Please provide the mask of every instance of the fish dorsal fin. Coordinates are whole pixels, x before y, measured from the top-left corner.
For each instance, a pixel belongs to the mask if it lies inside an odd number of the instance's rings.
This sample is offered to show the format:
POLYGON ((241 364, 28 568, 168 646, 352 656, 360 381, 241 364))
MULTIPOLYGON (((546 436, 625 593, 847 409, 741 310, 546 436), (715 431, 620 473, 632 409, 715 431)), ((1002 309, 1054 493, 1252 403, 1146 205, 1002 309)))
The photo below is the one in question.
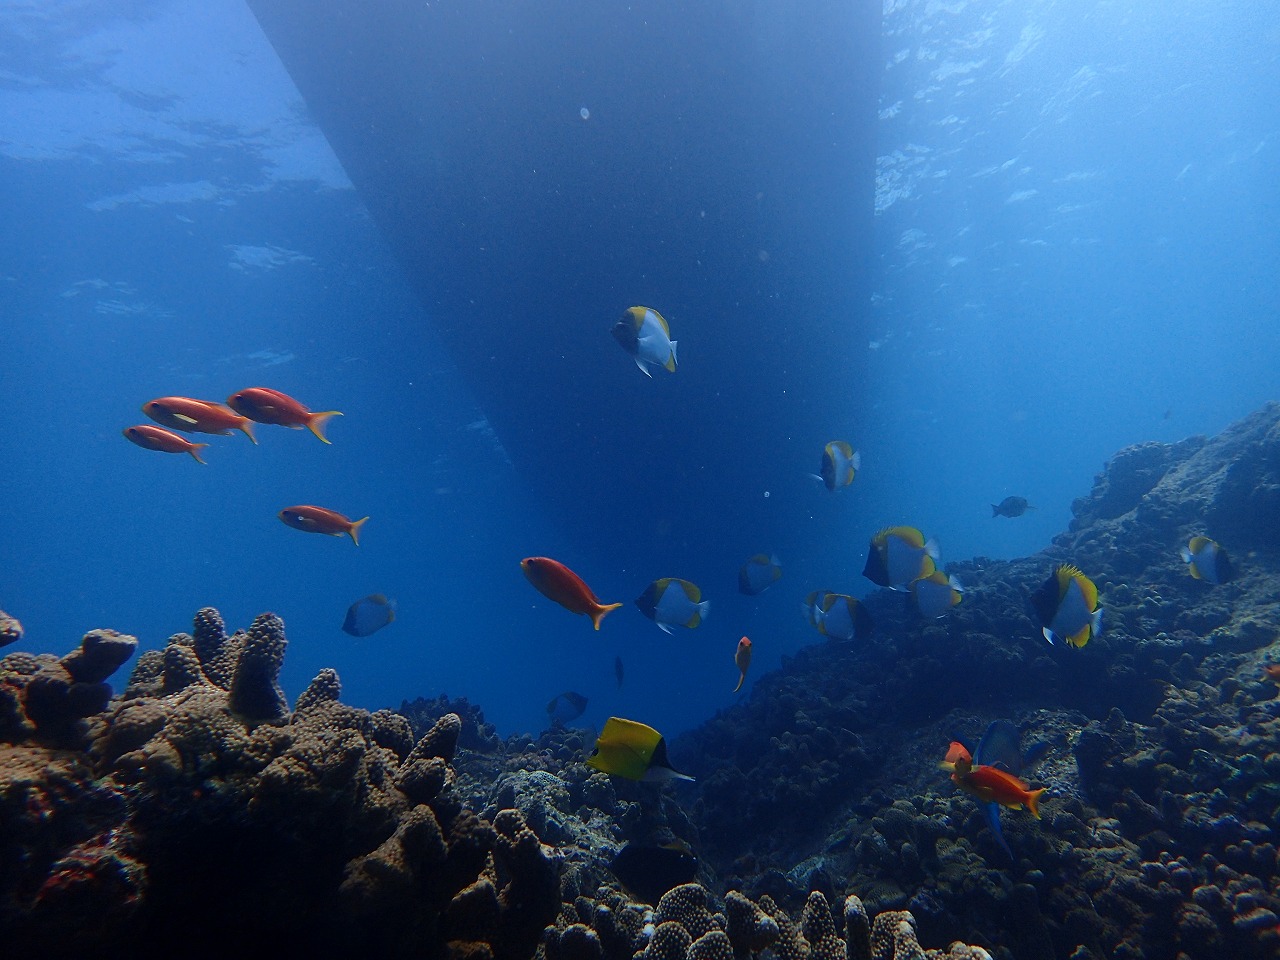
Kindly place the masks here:
POLYGON ((670 339, 670 331, 668 323, 662 315, 656 310, 652 308, 641 308, 645 310, 647 314, 651 314, 661 326, 668 340, 670 339))
POLYGON ((1072 564, 1061 564, 1055 572, 1058 585, 1058 596, 1059 602, 1064 599, 1072 581, 1078 576, 1083 576, 1080 570, 1072 564))
POLYGON ((698 586, 686 580, 677 580, 686 595, 691 602, 696 604, 701 602, 702 597, 700 589, 698 586))
POLYGON ((1211 542, 1207 536, 1194 536, 1190 541, 1188 550, 1194 555, 1197 554, 1211 542))
POLYGON ((916 528, 905 526, 895 526, 882 529, 874 538, 876 542, 883 543, 891 536, 896 537, 913 548, 922 548, 925 544, 924 534, 916 528))

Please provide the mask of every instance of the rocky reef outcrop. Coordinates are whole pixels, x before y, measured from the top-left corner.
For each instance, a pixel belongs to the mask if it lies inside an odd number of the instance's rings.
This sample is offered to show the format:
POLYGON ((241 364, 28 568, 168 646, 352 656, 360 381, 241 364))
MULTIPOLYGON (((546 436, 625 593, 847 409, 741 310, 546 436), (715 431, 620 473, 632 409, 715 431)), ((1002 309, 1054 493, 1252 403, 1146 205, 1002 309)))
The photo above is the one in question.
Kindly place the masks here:
POLYGON ((1280 660, 1280 407, 1270 404, 1216 437, 1131 447, 1118 453, 1074 507, 1072 526, 1039 555, 1006 562, 982 558, 947 566, 965 585, 964 601, 943 619, 923 621, 902 594, 880 591, 866 599, 878 628, 867 643, 829 642, 806 648, 775 674, 760 678, 749 698, 671 745, 676 764, 699 776, 703 789, 690 814, 705 856, 723 883, 796 907, 810 890, 856 890, 870 910, 910 909, 921 932, 959 936, 1005 959, 1176 956, 1185 960, 1273 957, 1280 949, 1280 789, 1280 699, 1261 667, 1280 660), (1027 745, 1042 743, 1045 757, 1026 776, 1048 789, 1039 819, 1007 810, 1001 819, 1007 853, 981 808, 936 768, 951 739, 974 747, 990 720, 1017 721, 1027 745), (1076 564, 1098 585, 1106 630, 1081 649, 1045 644, 1029 599, 1058 563, 1076 564), (1194 535, 1210 535, 1233 555, 1238 576, 1223 585, 1192 579, 1178 552, 1194 535), (799 804, 803 795, 824 797, 822 804, 799 804))

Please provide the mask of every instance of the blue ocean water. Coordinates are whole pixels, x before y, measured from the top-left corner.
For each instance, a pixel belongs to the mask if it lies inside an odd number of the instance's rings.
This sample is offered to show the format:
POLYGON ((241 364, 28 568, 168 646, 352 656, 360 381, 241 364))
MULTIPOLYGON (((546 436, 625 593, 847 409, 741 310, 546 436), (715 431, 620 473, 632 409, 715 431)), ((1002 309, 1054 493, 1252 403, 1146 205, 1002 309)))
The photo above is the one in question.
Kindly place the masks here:
MULTIPOLYGON (((1253 3, 886 3, 880 37, 860 39, 882 52, 875 178, 859 201, 876 208, 867 301, 846 314, 801 308, 842 279, 791 253, 801 245, 777 223, 839 240, 845 200, 793 210, 772 170, 842 186, 845 173, 803 163, 786 135, 830 123, 824 91, 796 82, 786 66, 807 55, 839 67, 843 55, 794 28, 803 11, 756 5, 760 86, 775 115, 735 116, 736 89, 686 89, 689 124, 757 124, 751 164, 706 170, 693 156, 657 207, 670 232, 640 231, 653 262, 631 262, 627 286, 590 259, 588 224, 516 221, 499 201, 483 212, 499 249, 562 249, 574 284, 548 304, 504 303, 504 282, 479 255, 459 283, 494 305, 491 322, 546 330, 539 355, 494 356, 488 383, 464 376, 291 80, 247 5, 156 2, 9 3, 0 10, 0 164, 7 217, 0 237, 1 607, 25 623, 27 649, 64 653, 91 627, 112 626, 156 649, 206 604, 240 627, 265 609, 285 617, 290 645, 281 682, 292 696, 323 666, 338 669, 347 701, 374 708, 440 692, 477 701, 503 733, 541 728, 548 700, 567 689, 591 698, 583 723, 627 715, 674 734, 733 701, 737 637, 754 638, 752 678, 818 637, 799 615, 799 600, 812 588, 862 593, 867 538, 885 524, 912 523, 940 541, 944 560, 1024 555, 1046 547, 1109 454, 1128 443, 1214 431, 1276 394, 1277 149, 1280 15, 1253 3), (120 436, 149 398, 178 394, 217 400, 259 384, 287 392, 315 410, 338 409, 327 447, 305 432, 260 426, 258 447, 242 436, 208 438, 207 464, 137 449, 120 436), (499 434, 476 398, 560 363, 583 408, 622 409, 645 447, 610 439, 513 461, 504 446, 573 412, 530 405, 525 424, 508 416, 499 434), (647 381, 608 335, 617 314, 635 301, 665 310, 680 344, 681 370, 647 381), (625 601, 598 632, 534 592, 517 567, 531 553, 564 559, 607 601, 625 601), (707 624, 669 639, 630 603, 662 575, 697 581, 713 604, 707 624), (540 492, 586 468, 609 481, 651 470, 636 502, 601 516, 564 516, 540 492), (812 353, 813 368, 784 371, 820 398, 822 433, 787 422, 790 408, 749 386, 772 356, 812 353), (371 518, 358 546, 285 528, 275 513, 300 502, 371 518), (828 439, 849 439, 864 458, 854 486, 832 495, 809 478, 828 439), (362 640, 340 632, 348 604, 377 590, 399 600, 398 621, 362 640), (736 593, 738 565, 758 550, 780 555, 783 581, 755 599, 736 593), (723 249, 727 236, 744 250, 743 264, 715 263, 674 284, 669 249, 723 249), (720 511, 721 541, 682 536, 681 523, 720 511), (989 504, 1023 494, 1038 508, 1017 519, 991 518, 989 504), (628 533, 628 515, 655 516, 670 502, 673 528, 628 533)), ((553 137, 558 151, 601 158, 588 190, 606 220, 636 201, 607 161, 620 142, 670 158, 621 119, 642 109, 645 89, 593 87, 589 71, 518 107, 530 119, 492 134, 495 157, 553 137)), ((548 72, 598 31, 616 34, 637 12, 598 4, 593 20, 558 23, 554 7, 537 37, 548 72)), ((716 52, 666 34, 658 46, 671 64, 715 62, 716 52)), ((453 176, 443 151, 420 157, 425 178, 453 176)))

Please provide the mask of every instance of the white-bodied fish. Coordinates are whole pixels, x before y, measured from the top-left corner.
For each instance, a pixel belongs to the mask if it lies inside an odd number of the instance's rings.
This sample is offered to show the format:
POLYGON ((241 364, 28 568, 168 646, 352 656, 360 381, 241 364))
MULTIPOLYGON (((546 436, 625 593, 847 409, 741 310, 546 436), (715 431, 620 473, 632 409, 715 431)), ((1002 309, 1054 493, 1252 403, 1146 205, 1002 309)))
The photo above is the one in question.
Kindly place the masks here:
POLYGON ((838 640, 861 640, 868 636, 874 628, 873 621, 862 603, 852 596, 833 593, 825 593, 815 613, 814 625, 823 635, 838 640))
POLYGON ((397 607, 396 602, 381 594, 373 594, 357 601, 349 607, 342 628, 344 632, 357 637, 367 637, 394 621, 397 607))
POLYGON ((1043 636, 1051 645, 1060 640, 1080 649, 1093 637, 1101 633, 1103 609, 1098 606, 1098 592, 1095 584, 1077 568, 1071 565, 1059 565, 1032 597, 1032 603, 1042 627, 1043 636))
POLYGON ((709 613, 709 601, 702 600, 700 588, 688 581, 676 578, 662 578, 651 583, 635 603, 643 614, 653 620, 664 632, 673 633, 672 626, 681 626, 695 629, 709 613))
POLYGON ((1223 584, 1232 579, 1235 573, 1234 567, 1227 554, 1214 540, 1204 536, 1196 536, 1191 539, 1188 546, 1181 551, 1182 560, 1187 563, 1192 577, 1215 584, 1223 584))
POLYGON ((951 607, 960 603, 963 595, 963 587, 958 579, 953 576, 948 578, 942 571, 935 570, 931 575, 913 580, 909 588, 917 608, 923 617, 930 618, 938 618, 946 614, 951 607))
POLYGON ((748 559, 740 569, 738 579, 740 592, 752 596, 758 595, 778 580, 781 576, 780 560, 775 556, 759 553, 748 559))
POLYGON ((677 365, 676 342, 670 338, 670 331, 666 320, 654 309, 642 306, 633 306, 628 309, 612 328, 613 336, 634 359, 637 365, 647 376, 651 376, 648 365, 659 366, 674 374, 677 365))
POLYGON ((828 489, 833 492, 840 488, 851 484, 860 468, 860 453, 856 451, 846 441, 832 441, 825 445, 822 457, 819 477, 828 489))
POLYGON ((810 626, 818 627, 817 617, 821 610, 823 602, 828 595, 828 591, 811 591, 801 604, 801 610, 810 626))
POLYGON ((939 555, 937 544, 932 539, 926 542, 922 533, 914 527, 897 526, 882 530, 873 537, 870 543, 869 554, 863 573, 873 583, 896 590, 905 590, 911 581, 932 575, 936 568, 935 562, 939 555))

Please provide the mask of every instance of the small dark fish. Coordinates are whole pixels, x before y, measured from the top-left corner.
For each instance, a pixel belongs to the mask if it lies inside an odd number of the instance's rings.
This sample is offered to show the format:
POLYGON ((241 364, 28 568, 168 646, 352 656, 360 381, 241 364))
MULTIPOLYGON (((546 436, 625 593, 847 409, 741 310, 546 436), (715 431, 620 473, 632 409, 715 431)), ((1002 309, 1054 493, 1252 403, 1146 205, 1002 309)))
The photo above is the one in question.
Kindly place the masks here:
POLYGON ((546 711, 553 726, 562 726, 575 720, 582 716, 588 703, 588 698, 573 691, 567 691, 558 695, 547 704, 546 711))
POLYGON ((384 594, 373 594, 358 600, 349 607, 342 628, 344 632, 357 637, 368 637, 395 620, 397 606, 396 601, 388 599, 384 594))
POLYGON ((992 517, 1002 516, 1013 518, 1021 516, 1029 509, 1035 509, 1026 498, 1018 496, 1008 496, 997 505, 991 505, 992 517))
POLYGON ((624 667, 620 656, 616 656, 614 665, 618 688, 622 687, 624 676, 624 667))
POLYGON ((621 849, 610 863, 610 869, 626 889, 638 899, 655 906, 663 894, 675 887, 693 881, 698 867, 698 859, 679 843, 663 846, 628 844, 621 849))

